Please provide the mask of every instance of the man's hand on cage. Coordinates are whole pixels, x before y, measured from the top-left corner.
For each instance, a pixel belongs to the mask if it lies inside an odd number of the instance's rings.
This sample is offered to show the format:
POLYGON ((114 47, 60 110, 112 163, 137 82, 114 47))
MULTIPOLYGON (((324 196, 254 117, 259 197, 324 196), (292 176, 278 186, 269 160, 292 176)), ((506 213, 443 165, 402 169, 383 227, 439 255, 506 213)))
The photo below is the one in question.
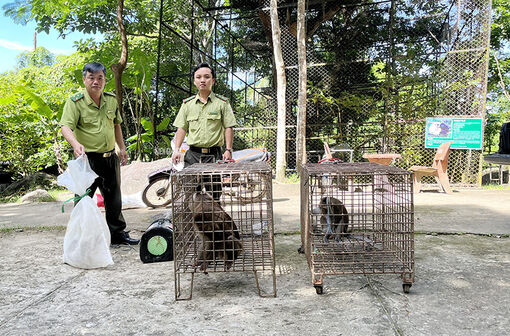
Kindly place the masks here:
POLYGON ((177 164, 181 161, 181 157, 180 152, 176 151, 174 151, 172 155, 172 160, 173 164, 177 164))
POLYGON ((232 155, 231 150, 228 149, 224 151, 223 156, 223 161, 230 161, 232 159, 232 155))

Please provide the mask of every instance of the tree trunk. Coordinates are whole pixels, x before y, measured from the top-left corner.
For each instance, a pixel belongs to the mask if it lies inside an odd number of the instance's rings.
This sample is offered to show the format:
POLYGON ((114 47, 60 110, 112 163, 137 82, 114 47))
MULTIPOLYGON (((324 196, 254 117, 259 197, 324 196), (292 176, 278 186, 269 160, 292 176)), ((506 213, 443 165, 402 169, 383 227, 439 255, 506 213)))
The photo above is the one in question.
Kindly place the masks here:
POLYGON ((280 27, 278 17, 277 4, 277 0, 271 0, 270 7, 273 47, 273 51, 277 76, 276 75, 277 85, 277 104, 278 108, 277 131, 277 149, 276 172, 276 181, 281 182, 285 181, 286 161, 286 105, 285 100, 286 84, 285 67, 282 54, 280 37, 281 35, 280 27))
POLYGON ((58 173, 61 174, 64 172, 62 156, 61 155, 61 150, 60 145, 58 141, 58 134, 56 134, 54 140, 54 150, 56 158, 57 167, 58 169, 58 173))
POLYGON ((306 163, 307 159, 306 150, 306 123, 307 85, 307 75, 306 52, 306 33, 305 10, 305 4, 306 0, 298 0, 297 27, 298 66, 299 74, 298 97, 297 129, 296 140, 296 169, 301 177, 301 166, 306 163))
MULTIPOLYGON (((124 0, 118 0, 117 13, 117 20, 118 28, 121 39, 122 48, 121 52, 121 56, 118 63, 110 66, 115 78, 116 96, 117 101, 119 110, 122 117, 124 120, 123 103, 122 76, 122 74, 126 67, 128 58, 128 44, 126 32, 123 23, 123 16, 124 0)), ((124 135, 127 135, 127 130, 125 127, 124 135)), ((126 122, 122 124, 127 125, 126 122)))

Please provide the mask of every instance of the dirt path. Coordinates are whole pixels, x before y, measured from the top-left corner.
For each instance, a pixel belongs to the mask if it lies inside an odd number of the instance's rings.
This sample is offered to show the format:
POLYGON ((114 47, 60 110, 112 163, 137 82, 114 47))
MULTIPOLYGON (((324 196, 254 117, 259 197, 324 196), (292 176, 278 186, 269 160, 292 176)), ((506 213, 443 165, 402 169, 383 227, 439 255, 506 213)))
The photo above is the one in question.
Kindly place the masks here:
MULTIPOLYGON (((376 276, 351 275, 325 277, 325 294, 319 296, 315 293, 305 258, 296 252, 300 235, 276 235, 276 262, 277 298, 260 298, 252 272, 196 274, 192 301, 174 301, 173 263, 141 264, 137 248, 112 249, 114 265, 105 269, 84 271, 62 264, 61 253, 64 231, 58 231, 0 233, 0 241, 2 254, 0 296, 0 335, 296 335, 505 335, 510 324, 510 258, 510 245, 507 240, 486 237, 418 235, 416 241, 416 280, 409 295, 402 294, 400 279, 396 275, 376 276)), ((269 279, 264 276, 261 281, 262 289, 268 289, 269 279)), ((186 281, 183 286, 187 291, 190 285, 186 281)))
MULTIPOLYGON (((431 192, 421 193, 414 196, 415 211, 415 230, 419 232, 451 232, 486 234, 510 234, 510 190, 479 190, 467 189, 450 195, 431 192)), ((65 226, 72 210, 72 203, 65 204, 65 213, 61 212, 62 202, 51 202, 49 203, 15 204, 0 204, 0 229, 7 228, 40 227, 65 226)), ((276 233, 298 232, 300 224, 299 185, 295 184, 275 184, 273 186, 273 209, 276 233)), ((155 209, 139 208, 137 209, 127 209, 123 211, 128 224, 128 229, 142 231, 150 225, 154 216, 169 210, 165 209, 155 209)))
MULTIPOLYGON (((505 335, 510 325, 510 238, 474 235, 438 235, 437 232, 453 233, 510 234, 510 191, 487 191, 465 190, 453 194, 423 193, 415 196, 415 219, 417 232, 434 232, 434 234, 415 234, 415 281, 408 296, 402 293, 402 283, 397 275, 366 276, 360 275, 326 276, 324 280, 325 295, 317 295, 311 281, 311 275, 304 256, 296 252, 300 244, 299 225, 299 185, 273 185, 275 231, 280 234, 275 235, 277 298, 259 298, 253 272, 195 274, 192 301, 176 302, 174 298, 174 262, 147 264, 140 263, 138 247, 111 248, 115 264, 104 269, 82 270, 61 263, 64 227, 70 212, 60 213, 61 203, 0 205, 0 228, 23 227, 31 230, 0 230, 0 335, 112 335, 275 335, 505 335)), ((150 222, 150 218, 164 210, 131 209, 124 212, 134 236, 139 236, 150 222)), ((266 273, 261 280, 262 291, 270 288, 271 278, 266 273)), ((186 279, 182 288, 192 288, 186 279)))

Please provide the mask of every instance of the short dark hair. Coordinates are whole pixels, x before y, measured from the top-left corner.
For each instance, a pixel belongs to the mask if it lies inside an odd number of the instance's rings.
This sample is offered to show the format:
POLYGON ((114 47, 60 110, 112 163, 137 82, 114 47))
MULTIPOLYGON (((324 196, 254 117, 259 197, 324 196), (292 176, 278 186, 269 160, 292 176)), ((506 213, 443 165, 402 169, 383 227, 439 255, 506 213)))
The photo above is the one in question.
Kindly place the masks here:
POLYGON ((195 73, 201 68, 208 68, 210 69, 212 74, 212 78, 216 78, 215 70, 207 63, 201 63, 194 68, 192 74, 194 78, 195 73))
POLYGON ((86 77, 87 73, 87 72, 94 73, 101 71, 103 71, 104 75, 106 75, 106 69, 104 65, 100 63, 96 62, 92 62, 85 64, 82 71, 83 77, 86 77))

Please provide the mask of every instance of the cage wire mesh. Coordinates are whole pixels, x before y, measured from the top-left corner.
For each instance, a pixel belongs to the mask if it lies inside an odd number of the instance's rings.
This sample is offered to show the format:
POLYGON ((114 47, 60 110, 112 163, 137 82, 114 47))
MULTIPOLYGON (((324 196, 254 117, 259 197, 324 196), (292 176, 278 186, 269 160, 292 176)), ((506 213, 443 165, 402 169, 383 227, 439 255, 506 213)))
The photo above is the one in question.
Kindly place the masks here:
POLYGON ((399 168, 364 162, 358 163, 323 164, 308 164, 304 166, 301 182, 301 221, 302 243, 312 275, 313 284, 319 294, 323 294, 323 276, 350 274, 398 274, 402 277, 404 291, 408 292, 414 280, 414 217, 412 183, 412 173, 399 168))
MULTIPOLYGON (((306 13, 308 94, 306 121, 306 143, 309 162, 316 162, 323 154, 322 143, 353 148, 355 161, 361 161, 364 153, 401 153, 403 158, 394 163, 404 169, 414 165, 431 165, 436 150, 424 148, 425 118, 439 116, 469 118, 485 118, 485 110, 491 4, 490 0, 445 0, 431 1, 393 0, 372 2, 362 1, 324 1, 308 1, 306 13)), ((238 1, 195 0, 179 4, 164 0, 162 4, 162 18, 156 106, 159 118, 176 113, 181 99, 192 93, 191 67, 202 61, 209 61, 218 71, 215 91, 230 98, 239 124, 235 131, 235 148, 264 147, 275 154, 277 118, 276 97, 272 60, 272 48, 268 0, 238 1), (178 11, 188 14, 189 31, 175 26, 178 11), (175 47, 177 43, 182 50, 179 60, 166 58, 165 51, 175 47)), ((295 1, 278 0, 282 50, 286 71, 286 160, 288 173, 296 170, 296 128, 298 80, 296 30, 297 5, 295 1)), ((477 185, 481 172, 482 150, 453 150, 450 155, 449 176, 453 184, 477 185)))
POLYGON ((194 274, 198 272, 254 272, 259 295, 264 296, 276 296, 272 199, 271 167, 266 163, 259 163, 195 164, 174 175, 171 182, 173 195, 172 206, 174 237, 175 292, 176 300, 191 299, 192 295, 194 274), (258 274, 264 274, 272 276, 272 292, 261 290, 258 274), (181 285, 181 275, 191 274, 189 296, 183 295, 184 291, 181 285))

